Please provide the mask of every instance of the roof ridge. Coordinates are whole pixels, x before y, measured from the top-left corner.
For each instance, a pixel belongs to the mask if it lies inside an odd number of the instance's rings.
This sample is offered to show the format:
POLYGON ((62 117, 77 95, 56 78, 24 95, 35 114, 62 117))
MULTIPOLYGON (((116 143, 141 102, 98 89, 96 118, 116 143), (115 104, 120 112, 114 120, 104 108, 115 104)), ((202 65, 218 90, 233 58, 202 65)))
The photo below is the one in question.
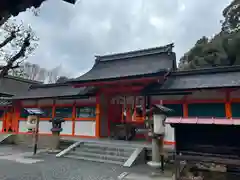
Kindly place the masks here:
POLYGON ((203 68, 190 70, 186 70, 174 71, 170 74, 174 76, 189 75, 206 74, 217 73, 234 72, 240 71, 240 65, 237 65, 233 66, 221 66, 217 67, 203 68))
POLYGON ((68 86, 72 86, 70 84, 66 83, 52 83, 50 84, 38 84, 32 85, 31 84, 30 89, 45 88, 57 87, 68 86))
POLYGON ((42 84, 42 82, 34 80, 32 80, 20 77, 9 75, 3 77, 5 78, 12 79, 18 81, 30 83, 37 84, 42 84))
POLYGON ((142 56, 147 55, 159 53, 170 52, 172 52, 172 48, 174 47, 174 43, 172 43, 164 46, 154 47, 153 48, 141 49, 130 51, 120 53, 106 54, 108 55, 98 56, 98 55, 94 57, 96 57, 96 61, 108 61, 120 59, 124 59, 126 58, 142 56))

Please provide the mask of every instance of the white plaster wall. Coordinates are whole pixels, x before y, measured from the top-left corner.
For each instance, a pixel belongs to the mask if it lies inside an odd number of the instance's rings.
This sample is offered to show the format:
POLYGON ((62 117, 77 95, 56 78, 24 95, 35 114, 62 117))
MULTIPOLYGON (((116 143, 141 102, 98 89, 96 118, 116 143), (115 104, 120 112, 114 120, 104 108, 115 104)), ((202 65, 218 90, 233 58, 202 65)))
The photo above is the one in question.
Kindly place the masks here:
POLYGON ((174 128, 173 128, 168 124, 166 124, 165 131, 165 141, 174 142, 175 142, 174 133, 174 128))
POLYGON ((75 124, 75 135, 91 136, 95 136, 96 122, 94 121, 76 121, 75 124))
POLYGON ((226 93, 218 90, 219 91, 213 90, 204 90, 200 91, 196 91, 192 93, 194 94, 188 95, 188 98, 186 99, 203 100, 216 99, 220 100, 224 100, 226 96, 226 93))
POLYGON ((48 121, 44 120, 41 121, 40 119, 39 126, 39 133, 51 133, 52 124, 48 121))
POLYGON ((25 101, 21 101, 22 106, 30 106, 38 104, 37 103, 37 101, 35 100, 23 100, 25 101))
POLYGON ((2 131, 3 125, 3 121, 1 119, 0 121, 0 133, 2 131))
POLYGON ((19 123, 19 132, 28 132, 28 130, 26 124, 27 121, 25 120, 20 120, 19 123))
POLYGON ((52 106, 53 104, 53 99, 40 99, 42 100, 38 100, 38 105, 41 105, 39 106, 43 105, 47 105, 52 106))
POLYGON ((72 133, 72 127, 73 121, 66 121, 62 123, 62 129, 63 129, 61 133, 62 134, 67 134, 71 135, 72 133))
POLYGON ((237 91, 232 91, 230 95, 231 98, 240 98, 240 90, 235 90, 237 91))

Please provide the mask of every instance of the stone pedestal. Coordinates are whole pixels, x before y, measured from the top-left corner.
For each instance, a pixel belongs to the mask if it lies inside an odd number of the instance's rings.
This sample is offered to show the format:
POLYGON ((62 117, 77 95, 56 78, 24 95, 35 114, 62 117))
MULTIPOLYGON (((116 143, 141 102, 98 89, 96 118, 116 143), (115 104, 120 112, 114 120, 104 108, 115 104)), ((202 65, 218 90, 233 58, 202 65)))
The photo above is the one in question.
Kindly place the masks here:
POLYGON ((51 136, 52 141, 51 146, 51 150, 59 150, 60 144, 60 139, 59 132, 52 132, 52 138, 51 136))
POLYGON ((152 138, 152 161, 148 162, 148 165, 154 168, 160 168, 161 166, 160 151, 160 144, 158 139, 156 138, 152 138))
POLYGON ((164 146, 163 148, 164 144, 164 137, 162 134, 160 137, 156 136, 153 136, 152 141, 152 161, 148 162, 147 164, 152 167, 156 170, 158 170, 160 167, 163 174, 164 170, 164 146))

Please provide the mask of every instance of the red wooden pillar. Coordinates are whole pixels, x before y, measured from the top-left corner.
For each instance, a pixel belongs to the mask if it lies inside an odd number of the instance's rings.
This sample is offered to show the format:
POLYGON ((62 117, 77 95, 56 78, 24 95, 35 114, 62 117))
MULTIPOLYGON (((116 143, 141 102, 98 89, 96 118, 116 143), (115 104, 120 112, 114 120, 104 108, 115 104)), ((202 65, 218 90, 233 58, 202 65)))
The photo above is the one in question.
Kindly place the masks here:
POLYGON ((225 109, 225 113, 227 118, 231 118, 232 116, 231 108, 230 95, 230 91, 228 90, 227 89, 226 94, 225 109))
POLYGON ((96 138, 100 138, 100 112, 101 114, 100 109, 100 95, 99 92, 96 96, 96 128, 95 126, 96 130, 95 128, 95 134, 96 138))
POLYGON ((13 103, 14 109, 13 122, 14 120, 14 128, 16 132, 19 132, 19 121, 20 117, 21 103, 20 101, 15 102, 17 103, 13 103))
POLYGON ((113 112, 114 114, 115 108, 116 105, 111 103, 112 98, 110 94, 106 94, 105 100, 106 99, 108 104, 107 105, 108 108, 107 113, 107 119, 108 117, 107 122, 107 127, 108 125, 107 130, 107 134, 109 138, 111 135, 111 121, 112 117, 111 119, 113 112))
POLYGON ((183 108, 183 117, 186 118, 188 117, 188 104, 185 102, 184 101, 183 108))
POLYGON ((72 136, 76 135, 75 134, 75 129, 76 125, 75 127, 76 117, 76 102, 75 100, 73 106, 72 119, 72 136))

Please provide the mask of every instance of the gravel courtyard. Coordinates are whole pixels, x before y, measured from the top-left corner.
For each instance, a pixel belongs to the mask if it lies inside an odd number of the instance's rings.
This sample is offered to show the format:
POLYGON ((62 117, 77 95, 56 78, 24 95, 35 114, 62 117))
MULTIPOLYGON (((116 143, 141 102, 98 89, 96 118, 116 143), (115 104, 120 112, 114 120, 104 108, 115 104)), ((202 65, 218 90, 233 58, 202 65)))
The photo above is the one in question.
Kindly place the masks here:
POLYGON ((124 172, 131 172, 145 174, 151 172, 149 168, 145 165, 140 166, 136 166, 132 168, 125 168, 117 165, 98 163, 76 160, 65 158, 55 158, 54 155, 40 154, 35 157, 28 156, 32 153, 27 149, 29 153, 25 155, 26 150, 21 149, 15 149, 18 147, 4 146, 0 146, 0 180, 116 180, 119 175, 124 172), (38 162, 34 162, 35 158, 38 162), (30 160, 25 160, 29 158, 30 160))
MULTIPOLYGON (((131 168, 125 168, 118 165, 107 164, 76 160, 67 158, 57 158, 53 155, 50 155, 46 153, 41 153, 33 157, 31 150, 33 149, 25 148, 21 148, 17 146, 10 146, 0 145, 0 180, 117 180, 119 175, 125 172, 133 173, 143 175, 151 174, 152 170, 146 165, 138 165, 131 168)), ((231 176, 224 176, 218 173, 210 173, 204 174, 204 180, 240 180, 239 176, 229 175, 231 176)), ((158 178, 160 180, 163 178, 158 178)))

